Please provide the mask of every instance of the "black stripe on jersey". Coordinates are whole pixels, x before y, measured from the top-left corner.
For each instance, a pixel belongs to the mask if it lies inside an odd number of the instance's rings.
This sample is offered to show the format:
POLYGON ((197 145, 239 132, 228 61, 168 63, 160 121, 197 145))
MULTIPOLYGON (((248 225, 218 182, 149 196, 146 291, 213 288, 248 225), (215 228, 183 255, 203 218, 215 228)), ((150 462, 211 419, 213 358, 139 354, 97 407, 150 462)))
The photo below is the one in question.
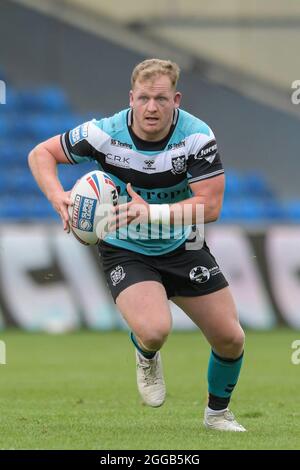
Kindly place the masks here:
POLYGON ((202 180, 216 176, 224 172, 219 153, 216 153, 215 157, 211 163, 204 157, 199 158, 194 155, 189 155, 187 167, 189 175, 188 179, 190 184, 191 183, 202 180))
MULTIPOLYGON (((186 179, 186 173, 178 174, 172 174, 171 169, 163 172, 151 174, 138 171, 131 168, 123 168, 106 162, 106 154, 96 150, 85 138, 81 142, 77 143, 74 150, 80 154, 78 155, 89 155, 91 158, 99 163, 105 172, 109 172, 117 177, 125 183, 130 182, 135 186, 142 187, 146 189, 166 187, 171 187, 181 182, 186 179)), ((72 159, 71 155, 72 148, 69 139, 68 132, 64 136, 62 143, 66 143, 64 150, 66 149, 65 153, 71 163, 78 163, 72 159)))
POLYGON ((172 124, 168 133, 164 138, 158 141, 146 141, 140 138, 133 132, 132 127, 132 110, 128 110, 127 121, 127 125, 129 133, 134 144, 137 150, 144 151, 161 151, 165 149, 171 138, 177 123, 178 119, 179 113, 177 109, 175 109, 172 124))
POLYGON ((66 137, 65 137, 67 133, 60 135, 60 140, 61 146, 63 150, 66 157, 71 164, 77 163, 73 160, 73 159, 71 155, 69 153, 66 143, 66 137))
POLYGON ((125 183, 130 182, 134 186, 142 187, 146 189, 166 187, 170 187, 175 185, 181 182, 186 179, 186 173, 178 174, 172 174, 170 170, 153 174, 150 174, 138 171, 131 168, 124 168, 109 164, 105 160, 106 155, 98 151, 94 151, 93 159, 100 163, 104 171, 108 172, 117 177, 125 183))

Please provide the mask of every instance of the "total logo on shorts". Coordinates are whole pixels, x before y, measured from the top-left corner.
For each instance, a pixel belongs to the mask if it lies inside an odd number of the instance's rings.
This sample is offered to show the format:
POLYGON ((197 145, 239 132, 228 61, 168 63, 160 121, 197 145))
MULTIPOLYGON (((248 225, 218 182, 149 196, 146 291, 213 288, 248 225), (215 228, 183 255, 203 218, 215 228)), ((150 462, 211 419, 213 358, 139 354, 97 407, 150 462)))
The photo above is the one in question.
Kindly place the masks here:
POLYGON ((210 278, 217 275, 221 273, 219 266, 217 265, 209 269, 203 266, 197 266, 192 269, 189 274, 190 280, 194 283, 198 284, 207 282, 210 278))
POLYGON ((111 270, 110 276, 113 286, 115 286, 119 283, 125 278, 126 274, 122 266, 118 265, 112 272, 111 270))
POLYGON ((203 283, 207 282, 210 278, 210 274, 209 269, 203 266, 196 266, 190 271, 189 276, 192 282, 197 283, 203 283))

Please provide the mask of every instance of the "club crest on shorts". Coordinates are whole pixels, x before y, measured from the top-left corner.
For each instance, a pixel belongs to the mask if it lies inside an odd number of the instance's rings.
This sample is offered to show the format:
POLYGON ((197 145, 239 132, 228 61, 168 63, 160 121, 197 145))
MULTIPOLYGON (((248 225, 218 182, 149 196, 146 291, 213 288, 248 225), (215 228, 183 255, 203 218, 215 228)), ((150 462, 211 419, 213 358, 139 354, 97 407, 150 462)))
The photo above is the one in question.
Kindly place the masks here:
POLYGON ((180 174, 185 172, 186 170, 186 162, 185 155, 180 155, 182 156, 176 156, 172 157, 172 170, 171 170, 173 174, 180 174))
POLYGON ((113 286, 115 286, 125 278, 126 274, 122 266, 118 265, 113 271, 111 271, 110 275, 113 286))
POLYGON ((199 283, 203 283, 207 282, 210 278, 210 273, 208 269, 206 267, 202 266, 196 266, 190 271, 189 276, 192 282, 199 284, 199 283))

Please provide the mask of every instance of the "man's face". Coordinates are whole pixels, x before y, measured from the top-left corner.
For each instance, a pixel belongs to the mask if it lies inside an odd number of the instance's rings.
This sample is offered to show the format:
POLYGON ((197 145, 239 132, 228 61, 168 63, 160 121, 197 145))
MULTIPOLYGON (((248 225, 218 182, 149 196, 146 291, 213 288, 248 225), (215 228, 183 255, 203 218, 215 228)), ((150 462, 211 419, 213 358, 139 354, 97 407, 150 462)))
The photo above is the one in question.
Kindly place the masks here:
POLYGON ((133 88, 130 92, 130 105, 133 110, 133 130, 137 136, 144 140, 153 141, 157 141, 162 139, 168 134, 173 118, 174 109, 179 107, 181 98, 181 94, 173 89, 169 76, 161 75, 142 82, 137 80, 133 88))

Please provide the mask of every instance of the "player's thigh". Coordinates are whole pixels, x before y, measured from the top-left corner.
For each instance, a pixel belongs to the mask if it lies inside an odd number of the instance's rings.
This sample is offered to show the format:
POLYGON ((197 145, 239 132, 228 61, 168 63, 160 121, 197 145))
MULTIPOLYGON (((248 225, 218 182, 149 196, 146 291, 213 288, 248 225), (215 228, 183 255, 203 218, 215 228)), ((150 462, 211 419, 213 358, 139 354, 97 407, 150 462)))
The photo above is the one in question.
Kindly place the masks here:
POLYGON ((116 299, 116 303, 122 315, 127 323, 137 336, 141 338, 153 336, 162 337, 166 337, 170 331, 172 324, 172 320, 170 308, 165 289, 160 282, 150 280, 135 283, 123 290, 116 299))
POLYGON ((236 342, 237 344, 243 342, 243 332, 240 326, 237 312, 235 304, 229 288, 226 287, 215 292, 200 296, 192 297, 175 297, 171 300, 182 309, 202 331, 205 336, 211 345, 217 345, 236 342))

